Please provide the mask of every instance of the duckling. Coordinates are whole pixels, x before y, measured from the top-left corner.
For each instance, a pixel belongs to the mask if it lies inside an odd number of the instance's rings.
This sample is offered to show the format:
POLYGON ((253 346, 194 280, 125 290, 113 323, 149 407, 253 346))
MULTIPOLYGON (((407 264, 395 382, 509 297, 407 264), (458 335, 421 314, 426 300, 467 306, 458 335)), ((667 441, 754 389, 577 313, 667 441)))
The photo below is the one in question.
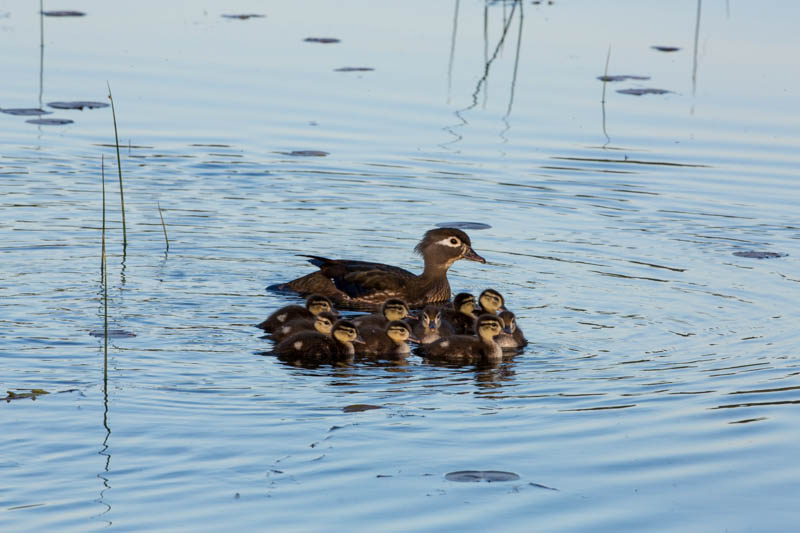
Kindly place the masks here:
POLYGON ((441 311, 437 305, 429 304, 424 308, 416 321, 412 326, 412 332, 419 342, 423 344, 429 343, 439 338, 449 336, 454 334, 452 326, 448 323, 442 322, 441 315, 441 311))
POLYGON ((502 350, 494 338, 500 334, 504 326, 502 320, 498 317, 487 313, 477 318, 476 323, 477 336, 459 335, 439 339, 431 343, 422 346, 421 351, 430 359, 461 363, 497 362, 502 360, 502 350))
POLYGON ((503 322, 505 326, 502 333, 497 338, 497 343, 504 349, 515 349, 527 346, 528 342, 523 333, 516 323, 516 318, 513 312, 506 310, 500 313, 499 317, 503 322))
POLYGON ((402 320, 409 316, 409 310, 407 305, 404 301, 395 298, 391 298, 382 303, 380 312, 368 315, 364 315, 351 319, 361 331, 364 327, 376 327, 382 329, 390 322, 394 320, 402 320))
POLYGON ((469 293, 459 293, 453 298, 453 309, 445 308, 442 309, 442 319, 451 325, 456 334, 474 334, 474 328, 475 316, 473 313, 475 309, 475 300, 473 295, 469 293))
POLYGON ((457 228, 438 228, 427 231, 414 250, 424 258, 423 274, 417 275, 398 267, 377 263, 343 259, 332 259, 316 256, 304 256, 320 270, 285 283, 268 287, 277 290, 290 290, 303 294, 317 293, 327 296, 338 305, 359 308, 375 308, 388 298, 402 298, 411 308, 419 308, 428 303, 439 303, 449 301, 451 293, 447 275, 448 268, 457 260, 465 259, 482 263, 487 262, 472 249, 469 236, 457 228))
POLYGON ((271 334, 279 327, 292 320, 299 319, 311 319, 322 311, 332 311, 333 306, 331 300, 324 295, 316 294, 312 294, 307 298, 305 307, 298 305, 291 305, 285 306, 272 313, 269 317, 256 326, 271 334))
POLYGON ((474 310, 475 316, 479 316, 482 314, 488 314, 497 315, 498 311, 505 310, 504 299, 502 295, 496 290, 489 288, 482 292, 479 297, 479 302, 480 308, 474 310))
POLYGON ((356 353, 366 355, 378 355, 390 358, 402 358, 411 353, 407 341, 417 341, 412 336, 411 326, 405 322, 398 320, 392 320, 385 327, 381 328, 374 326, 369 326, 359 330, 365 344, 356 347, 356 353))
POLYGON ((273 341, 280 341, 290 336, 303 331, 316 331, 330 337, 333 324, 339 319, 338 315, 328 311, 324 311, 317 314, 313 319, 295 319, 287 322, 275 329, 269 336, 273 341))
POLYGON ((353 344, 363 342, 359 336, 356 326, 348 320, 340 319, 333 325, 330 337, 316 331, 303 331, 291 336, 276 344, 273 351, 282 359, 294 363, 316 364, 345 362, 351 360, 355 352, 353 344))

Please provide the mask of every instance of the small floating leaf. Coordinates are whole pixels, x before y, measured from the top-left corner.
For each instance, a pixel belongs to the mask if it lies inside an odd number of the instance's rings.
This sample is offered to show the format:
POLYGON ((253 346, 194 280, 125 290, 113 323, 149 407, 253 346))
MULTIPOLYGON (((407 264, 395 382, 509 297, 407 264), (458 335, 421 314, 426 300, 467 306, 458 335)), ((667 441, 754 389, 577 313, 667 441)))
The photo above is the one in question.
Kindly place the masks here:
POLYGON ((324 157, 330 154, 324 151, 316 150, 295 150, 297 151, 285 152, 279 152, 282 154, 291 156, 304 157, 324 157))
POLYGON ((50 393, 43 389, 30 389, 30 392, 16 392, 9 390, 7 392, 7 396, 4 398, 0 398, 0 400, 5 400, 9 403, 11 400, 30 399, 35 400, 37 396, 49 394, 50 393))
MULTIPOLYGON (((108 329, 108 338, 128 338, 137 336, 133 333, 125 330, 119 329, 108 329)), ((106 335, 105 334, 104 330, 94 330, 90 332, 90 336, 102 338, 106 335)))
POLYGON ((737 252, 733 252, 733 255, 740 257, 759 259, 767 259, 785 257, 789 255, 781 252, 757 251, 739 251, 737 252))
POLYGON ((660 95, 670 93, 673 91, 655 88, 631 88, 629 89, 625 89, 617 90, 618 93, 639 96, 650 94, 660 95))
POLYGON ((341 39, 329 37, 309 37, 303 40, 306 42, 320 43, 324 44, 339 43, 341 39))
POLYGON ((73 10, 53 10, 51 11, 44 11, 40 12, 45 16, 58 17, 79 17, 84 16, 87 14, 84 12, 73 10))
POLYGON ((82 110, 85 108, 90 109, 94 109, 107 107, 110 105, 104 102, 84 101, 71 101, 67 102, 51 102, 47 104, 48 106, 56 109, 69 110, 82 110))
POLYGON ((668 46, 653 45, 651 48, 662 52, 675 52, 680 50, 680 47, 668 46))
POLYGON ((614 82, 632 80, 640 80, 642 81, 650 79, 650 76, 628 75, 605 75, 596 77, 601 81, 610 82, 614 82))
POLYGON ((374 71, 375 69, 371 67, 340 67, 342 68, 333 69, 337 72, 361 72, 374 71))
POLYGON ((263 14, 223 14, 222 17, 231 19, 246 20, 252 18, 263 18, 267 16, 263 14))
POLYGON ((346 406, 342 409, 344 413, 360 412, 376 409, 380 409, 383 407, 369 404, 354 404, 346 406))
POLYGON ((37 119, 29 119, 25 121, 28 123, 40 125, 64 125, 73 123, 74 121, 70 119, 50 118, 41 118, 37 119))
POLYGON ((448 228, 479 230, 485 229, 489 229, 492 227, 489 225, 484 223, 463 221, 457 221, 453 222, 444 222, 435 224, 437 227, 448 228))
POLYGON ((28 116, 48 114, 52 114, 52 112, 38 108, 8 108, 0 110, 0 111, 7 114, 19 116, 28 116))
POLYGON ((519 475, 511 472, 497 471, 488 470, 488 471, 469 471, 458 471, 449 473, 445 475, 446 480, 461 482, 478 482, 483 481, 490 482, 513 481, 520 479, 519 475))

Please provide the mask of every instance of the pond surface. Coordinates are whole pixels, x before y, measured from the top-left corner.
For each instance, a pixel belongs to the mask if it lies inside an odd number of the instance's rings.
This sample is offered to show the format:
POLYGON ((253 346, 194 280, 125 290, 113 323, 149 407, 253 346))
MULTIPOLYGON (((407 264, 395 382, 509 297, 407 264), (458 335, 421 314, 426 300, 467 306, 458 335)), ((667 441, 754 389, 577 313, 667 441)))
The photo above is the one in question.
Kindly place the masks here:
POLYGON ((37 3, 14 0, 0 3, 1 109, 46 108, 48 116, 0 114, 0 387, 11 392, 0 408, 0 531, 330 530, 681 531, 786 531, 796 527, 800 424, 800 233, 798 167, 800 160, 797 4, 738 2, 373 2, 79 2, 43 8, 80 10, 85 16, 39 16, 37 3), (471 222, 473 247, 488 263, 458 262, 449 273, 454 291, 500 290, 531 343, 521 354, 494 368, 440 367, 412 355, 405 364, 300 369, 263 354, 272 346, 254 326, 275 308, 301 300, 264 289, 312 270, 300 253, 380 261, 420 271, 413 247, 426 230, 450 221, 471 222), (120 138, 128 245, 124 248, 111 108, 55 109, 48 102, 107 102, 107 82, 113 93, 120 138), (107 388, 103 372, 103 320, 101 156, 106 174, 109 338, 107 388), (27 123, 36 118, 66 119, 68 124, 27 123), (167 252, 158 206, 170 240, 167 252))

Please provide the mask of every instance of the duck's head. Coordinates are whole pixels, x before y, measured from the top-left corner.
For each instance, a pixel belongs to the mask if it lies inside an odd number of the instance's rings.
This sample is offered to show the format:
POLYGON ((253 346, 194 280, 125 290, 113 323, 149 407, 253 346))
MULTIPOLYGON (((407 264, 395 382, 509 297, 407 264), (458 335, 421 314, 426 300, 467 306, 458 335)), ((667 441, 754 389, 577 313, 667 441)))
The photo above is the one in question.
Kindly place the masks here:
POLYGON ((500 293, 493 289, 486 289, 480 294, 479 303, 482 309, 489 314, 496 314, 498 310, 505 310, 504 299, 500 293))
POLYGON ((504 325, 502 320, 498 316, 487 314, 479 316, 476 322, 476 330, 479 337, 485 340, 491 340, 502 332, 504 325))
POLYGON ((485 259, 476 253, 472 248, 469 236, 461 230, 454 228, 438 228, 427 231, 415 248, 416 252, 422 255, 427 265, 443 266, 447 270, 456 260, 465 259, 485 263, 485 259))
POLYGON ((459 312, 467 315, 472 316, 473 312, 475 308, 475 300, 473 295, 469 293, 459 293, 454 297, 453 304, 454 309, 459 312))
POLYGON ((329 312, 333 309, 331 300, 323 295, 313 294, 306 299, 306 308, 315 316, 322 312, 329 312))
POLYGON ((407 304, 402 300, 393 298, 385 301, 382 306, 382 313, 387 320, 390 321, 401 320, 405 318, 409 315, 409 310, 407 304))
POLYGON ((516 321, 515 314, 510 311, 506 310, 501 312, 498 316, 503 321, 504 325, 503 331, 508 334, 513 334, 516 329, 516 321))
POLYGON ((356 325, 352 322, 345 319, 340 319, 332 326, 332 337, 344 344, 361 343, 365 342, 360 337, 356 325))
POLYGON ((436 331, 441 325, 441 311, 436 305, 428 305, 423 309, 420 320, 426 330, 436 331))
POLYGON ((324 311, 319 313, 315 316, 314 325, 315 330, 325 335, 329 336, 332 330, 333 324, 337 321, 338 317, 330 311, 324 311))
POLYGON ((413 339, 410 326, 407 323, 400 320, 395 320, 388 323, 386 329, 386 334, 391 340, 397 344, 401 344, 413 339))

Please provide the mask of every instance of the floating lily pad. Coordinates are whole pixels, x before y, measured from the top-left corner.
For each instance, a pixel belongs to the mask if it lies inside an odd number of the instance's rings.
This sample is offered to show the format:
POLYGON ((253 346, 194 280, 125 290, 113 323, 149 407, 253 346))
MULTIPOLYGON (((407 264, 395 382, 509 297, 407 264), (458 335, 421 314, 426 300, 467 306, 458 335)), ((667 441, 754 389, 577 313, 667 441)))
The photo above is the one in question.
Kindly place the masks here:
POLYGON ((380 409, 383 407, 369 404, 354 404, 346 406, 342 409, 344 413, 360 412, 376 409, 380 409))
POLYGON ((341 39, 329 37, 309 37, 303 40, 306 42, 309 42, 326 44, 339 43, 341 39))
POLYGON ((267 16, 263 14, 223 14, 222 17, 231 19, 246 20, 252 18, 263 18, 267 16))
POLYGON ((74 123, 74 121, 70 119, 52 118, 39 118, 37 119, 30 119, 26 120, 26 123, 34 124, 39 125, 64 125, 74 123))
POLYGON ((40 12, 45 16, 56 17, 81 17, 87 14, 84 12, 73 10, 52 10, 50 11, 44 11, 40 12))
POLYGON ((110 105, 104 102, 86 101, 60 101, 58 102, 51 102, 47 104, 50 107, 63 110, 82 110, 85 108, 90 109, 94 109, 107 107, 110 105))
POLYGON ((653 49, 663 52, 675 52, 680 50, 680 47, 670 46, 665 46, 655 45, 650 47, 653 49))
POLYGON ((632 80, 649 80, 651 76, 627 75, 604 75, 602 76, 597 76, 599 80, 607 82, 614 82, 632 80))
POLYGON ((661 95, 671 93, 672 91, 662 89, 654 88, 632 88, 628 89, 623 89, 617 90, 618 93, 639 96, 651 94, 657 95, 661 95))
POLYGON ((371 67, 340 67, 342 68, 333 69, 337 72, 361 72, 374 71, 375 69, 371 67))
POLYGON ((484 223, 463 221, 462 221, 456 221, 452 222, 443 222, 435 224, 437 227, 446 228, 453 228, 465 230, 477 230, 490 229, 492 226, 484 223))
POLYGON ((733 253, 733 255, 740 257, 759 259, 767 259, 785 257, 789 255, 781 252, 757 251, 738 251, 733 253))
MULTIPOLYGON (((133 333, 125 330, 119 329, 108 329, 108 338, 128 338, 137 336, 133 333)), ((90 332, 90 336, 102 338, 106 335, 105 334, 104 330, 94 330, 90 332)))
POLYGON ((511 472, 497 471, 475 471, 469 470, 467 471, 458 471, 449 473, 445 475, 445 478, 450 481, 465 482, 479 482, 483 481, 490 482, 496 482, 513 481, 521 479, 519 475, 511 472))
POLYGON ((295 150, 297 151, 285 152, 279 152, 282 154, 291 156, 302 157, 324 157, 330 154, 324 151, 316 150, 295 150))
POLYGON ((52 114, 52 112, 38 108, 8 108, 0 110, 0 111, 7 114, 21 116, 32 116, 37 115, 52 114))

